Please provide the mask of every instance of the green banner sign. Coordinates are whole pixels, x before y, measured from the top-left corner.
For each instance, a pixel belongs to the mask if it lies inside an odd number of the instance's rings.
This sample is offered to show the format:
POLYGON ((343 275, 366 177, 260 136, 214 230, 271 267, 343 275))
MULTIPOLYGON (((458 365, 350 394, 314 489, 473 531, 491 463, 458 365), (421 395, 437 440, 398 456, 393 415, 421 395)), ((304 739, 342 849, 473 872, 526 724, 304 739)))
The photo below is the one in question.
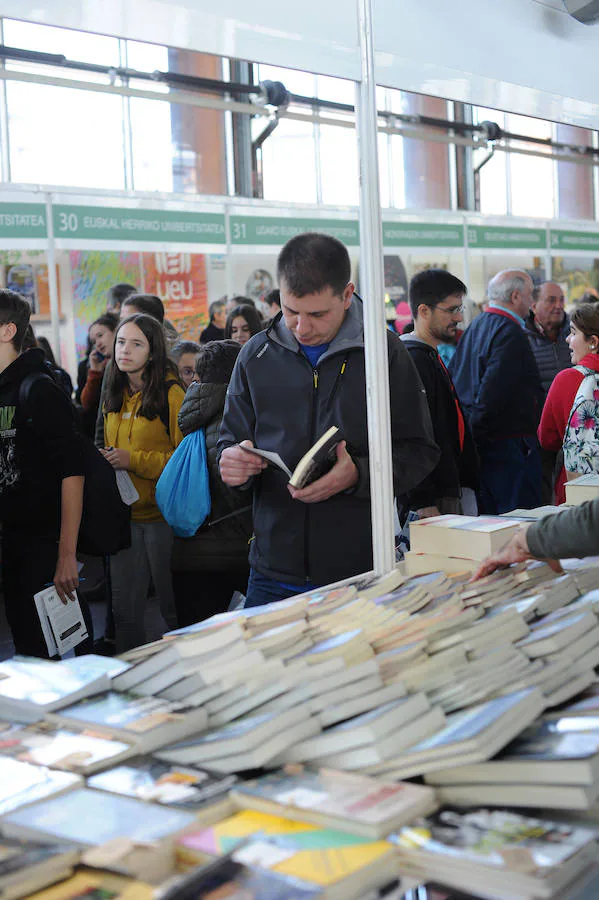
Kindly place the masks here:
POLYGON ((128 241, 146 241, 157 242, 225 244, 224 215, 220 214, 181 211, 136 209, 92 206, 58 205, 53 208, 54 233, 56 238, 128 241))
POLYGON ((599 251, 599 233, 580 231, 565 231, 560 230, 551 232, 551 249, 569 251, 567 250, 599 251))
POLYGON ((461 248, 464 244, 464 229, 461 224, 451 225, 447 224, 392 222, 383 222, 383 243, 385 247, 448 247, 461 248))
POLYGON ((47 234, 46 223, 46 209, 43 204, 25 203, 0 203, 0 237, 9 239, 30 238, 45 238, 47 234))
POLYGON ((312 231, 328 234, 337 238, 347 245, 354 246, 359 246, 359 228, 358 221, 331 219, 277 217, 243 216, 230 216, 230 229, 231 241, 232 245, 263 245, 282 246, 291 238, 299 234, 312 231))
POLYGON ((484 226, 468 226, 467 230, 469 247, 481 249, 527 249, 539 251, 544 251, 547 247, 547 238, 545 229, 499 227, 482 225, 484 226))

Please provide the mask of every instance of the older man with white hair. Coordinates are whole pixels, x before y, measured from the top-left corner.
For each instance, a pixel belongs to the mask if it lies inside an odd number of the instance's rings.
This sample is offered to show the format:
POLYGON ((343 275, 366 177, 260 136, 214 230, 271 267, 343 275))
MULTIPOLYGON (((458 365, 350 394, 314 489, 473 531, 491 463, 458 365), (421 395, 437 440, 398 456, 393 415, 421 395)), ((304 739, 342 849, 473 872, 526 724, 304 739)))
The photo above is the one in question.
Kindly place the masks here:
POLYGON ((525 331, 525 324, 533 299, 533 281, 523 270, 504 270, 493 277, 488 286, 488 304, 484 312, 474 320, 464 334, 450 367, 455 387, 467 418, 480 455, 481 469, 480 512, 497 515, 515 508, 532 508, 541 504, 541 465, 536 432, 542 407, 543 397, 538 368, 525 331))

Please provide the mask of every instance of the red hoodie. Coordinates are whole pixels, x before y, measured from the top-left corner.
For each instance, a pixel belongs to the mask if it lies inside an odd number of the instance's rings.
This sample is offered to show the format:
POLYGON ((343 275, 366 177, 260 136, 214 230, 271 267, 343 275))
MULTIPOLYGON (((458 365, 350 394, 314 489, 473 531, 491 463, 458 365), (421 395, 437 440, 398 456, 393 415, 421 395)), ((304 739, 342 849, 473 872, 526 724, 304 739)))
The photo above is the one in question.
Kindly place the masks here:
MULTIPOLYGON (((543 449, 557 452, 561 450, 566 429, 576 394, 584 377, 582 373, 573 368, 567 368, 558 373, 551 385, 543 409, 537 435, 543 449)), ((563 504, 565 500, 565 487, 566 477, 565 468, 562 466, 555 488, 557 504, 563 504)), ((595 353, 586 354, 578 364, 599 373, 599 355, 595 353)))

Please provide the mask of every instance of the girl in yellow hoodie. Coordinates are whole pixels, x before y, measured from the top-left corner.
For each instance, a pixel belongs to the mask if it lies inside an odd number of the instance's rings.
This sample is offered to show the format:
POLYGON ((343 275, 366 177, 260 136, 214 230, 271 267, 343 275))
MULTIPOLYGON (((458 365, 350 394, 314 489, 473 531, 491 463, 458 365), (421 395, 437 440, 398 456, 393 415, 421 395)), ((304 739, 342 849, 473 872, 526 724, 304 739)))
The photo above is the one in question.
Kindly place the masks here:
POLYGON ((174 369, 168 361, 163 331, 159 322, 146 314, 136 314, 124 320, 115 332, 114 363, 110 371, 104 407, 104 427, 105 449, 101 452, 116 470, 127 470, 140 498, 132 505, 132 546, 111 558, 111 569, 116 648, 118 654, 147 641, 144 619, 151 576, 160 604, 162 616, 169 627, 175 627, 174 604, 170 564, 173 532, 161 516, 155 500, 155 485, 167 462, 182 439, 177 417, 185 395, 174 369))

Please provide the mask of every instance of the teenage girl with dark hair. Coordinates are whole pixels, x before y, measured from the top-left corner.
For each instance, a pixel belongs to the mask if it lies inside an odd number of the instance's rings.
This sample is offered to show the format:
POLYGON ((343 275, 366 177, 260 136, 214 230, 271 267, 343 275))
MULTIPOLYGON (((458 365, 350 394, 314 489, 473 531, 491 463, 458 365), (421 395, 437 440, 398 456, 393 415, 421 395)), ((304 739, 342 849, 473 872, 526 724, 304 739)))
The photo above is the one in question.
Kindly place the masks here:
POLYGON ((104 405, 105 443, 103 454, 115 469, 127 471, 140 497, 132 506, 132 546, 111 558, 116 649, 119 654, 157 636, 145 633, 144 619, 151 577, 160 604, 161 613, 166 625, 173 628, 176 622, 170 568, 172 533, 170 527, 165 523, 155 502, 155 485, 164 467, 182 438, 177 419, 184 395, 176 370, 167 357, 163 328, 157 320, 147 315, 137 314, 121 322, 115 334, 114 363, 110 369, 104 405))
POLYGON ((255 307, 245 304, 234 307, 228 315, 225 327, 225 339, 231 339, 242 345, 246 343, 250 338, 264 329, 264 323, 255 307))
POLYGON ((89 437, 93 438, 96 419, 98 414, 103 376, 107 365, 113 354, 114 336, 118 323, 117 316, 110 312, 102 315, 90 325, 88 334, 89 350, 85 368, 85 378, 76 397, 83 411, 82 420, 83 430, 89 437))

